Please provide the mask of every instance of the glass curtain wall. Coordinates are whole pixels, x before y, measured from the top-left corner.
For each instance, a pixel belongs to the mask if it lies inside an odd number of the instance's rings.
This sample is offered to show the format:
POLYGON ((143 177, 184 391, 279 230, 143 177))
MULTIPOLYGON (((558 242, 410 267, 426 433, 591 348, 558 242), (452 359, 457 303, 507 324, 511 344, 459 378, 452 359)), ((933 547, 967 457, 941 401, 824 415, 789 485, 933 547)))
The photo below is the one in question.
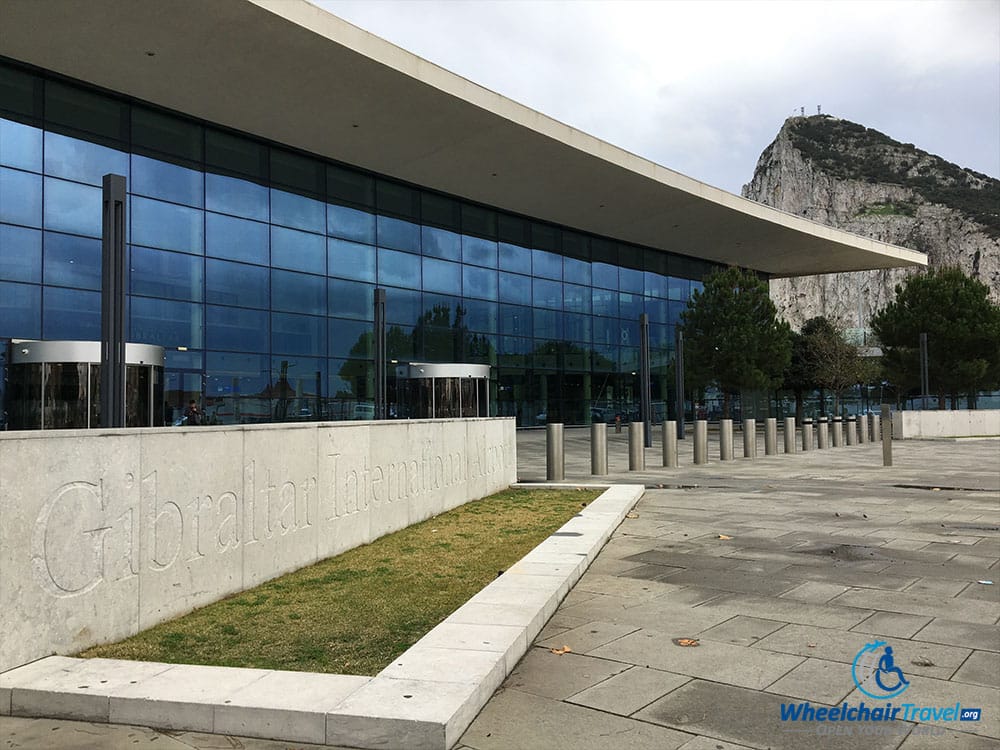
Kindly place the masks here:
POLYGON ((371 418, 374 393, 372 289, 386 288, 387 354, 393 361, 462 362, 492 365, 491 398, 499 415, 515 416, 520 427, 555 421, 573 423, 630 418, 638 411, 639 314, 649 314, 654 398, 660 412, 668 402, 675 321, 711 265, 704 261, 611 241, 416 188, 0 61, 0 338, 100 340, 101 178, 107 172, 126 176, 129 196, 129 252, 128 340, 165 347, 165 411, 179 411, 191 398, 201 400, 209 423, 371 418))

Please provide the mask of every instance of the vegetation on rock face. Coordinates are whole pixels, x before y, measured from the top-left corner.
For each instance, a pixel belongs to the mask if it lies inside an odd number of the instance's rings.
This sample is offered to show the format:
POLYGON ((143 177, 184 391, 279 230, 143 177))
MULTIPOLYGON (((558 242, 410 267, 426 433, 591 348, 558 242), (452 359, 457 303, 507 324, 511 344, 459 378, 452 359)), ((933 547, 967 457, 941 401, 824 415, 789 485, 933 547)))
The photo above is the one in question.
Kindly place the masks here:
POLYGON ((872 320, 872 328, 882 344, 885 370, 889 378, 902 392, 920 390, 919 338, 922 332, 928 336, 928 375, 930 392, 938 394, 939 407, 944 408, 946 396, 968 395, 972 399, 978 391, 1000 388, 1000 306, 990 301, 987 286, 955 269, 945 269, 910 278, 896 289, 896 299, 876 314, 872 320))
POLYGON ((991 237, 1000 237, 1000 181, 953 164, 917 148, 912 144, 903 144, 878 131, 858 124, 824 115, 791 119, 788 130, 792 145, 819 169, 835 178, 894 184, 910 189, 928 203, 940 204, 963 213, 984 227, 991 237))
POLYGON ((696 291, 680 318, 685 339, 685 372, 691 384, 705 385, 713 383, 723 392, 723 418, 729 418, 730 396, 743 390, 769 390, 780 383, 790 358, 790 326, 778 318, 775 306, 768 296, 768 285, 752 272, 736 268, 715 271, 704 280, 704 290, 696 291))

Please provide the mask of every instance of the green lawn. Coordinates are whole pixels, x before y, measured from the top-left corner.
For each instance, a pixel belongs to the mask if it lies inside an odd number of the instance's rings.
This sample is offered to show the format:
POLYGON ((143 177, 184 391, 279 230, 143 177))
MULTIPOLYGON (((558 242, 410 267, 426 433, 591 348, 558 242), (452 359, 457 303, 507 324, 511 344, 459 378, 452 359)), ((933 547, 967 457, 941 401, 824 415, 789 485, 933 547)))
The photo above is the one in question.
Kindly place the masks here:
POLYGON ((90 648, 79 656, 365 675, 374 675, 416 641, 600 494, 598 490, 510 489, 479 501, 474 501, 439 516, 157 626, 118 643, 90 648))

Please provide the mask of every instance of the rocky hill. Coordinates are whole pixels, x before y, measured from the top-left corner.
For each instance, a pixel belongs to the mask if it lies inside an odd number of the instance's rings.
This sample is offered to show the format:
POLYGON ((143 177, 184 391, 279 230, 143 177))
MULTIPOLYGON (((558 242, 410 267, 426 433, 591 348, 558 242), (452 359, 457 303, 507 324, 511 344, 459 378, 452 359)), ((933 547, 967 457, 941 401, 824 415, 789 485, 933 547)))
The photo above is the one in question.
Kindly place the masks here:
MULTIPOLYGON (((873 129, 827 115, 789 118, 759 159, 752 181, 742 189, 744 197, 847 231, 927 253, 930 267, 957 267, 988 285, 993 298, 1000 301, 1000 181, 955 165, 906 143, 900 143, 873 129)), ((872 314, 893 298, 895 285, 915 270, 897 269, 771 280, 771 295, 779 310, 795 329, 812 316, 824 315, 850 328, 865 328, 872 314)))

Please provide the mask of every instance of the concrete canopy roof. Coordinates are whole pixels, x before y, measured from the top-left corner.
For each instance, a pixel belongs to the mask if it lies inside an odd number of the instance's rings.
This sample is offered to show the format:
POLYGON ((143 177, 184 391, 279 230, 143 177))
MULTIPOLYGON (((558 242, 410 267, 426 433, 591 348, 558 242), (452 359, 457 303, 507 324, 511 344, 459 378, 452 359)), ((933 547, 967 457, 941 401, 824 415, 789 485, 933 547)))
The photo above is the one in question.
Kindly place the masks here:
POLYGON ((784 276, 926 264, 925 254, 853 235, 758 204, 705 184, 613 146, 472 83, 301 0, 0 0, 0 54, 209 121, 398 179, 524 215, 629 242, 784 276))

